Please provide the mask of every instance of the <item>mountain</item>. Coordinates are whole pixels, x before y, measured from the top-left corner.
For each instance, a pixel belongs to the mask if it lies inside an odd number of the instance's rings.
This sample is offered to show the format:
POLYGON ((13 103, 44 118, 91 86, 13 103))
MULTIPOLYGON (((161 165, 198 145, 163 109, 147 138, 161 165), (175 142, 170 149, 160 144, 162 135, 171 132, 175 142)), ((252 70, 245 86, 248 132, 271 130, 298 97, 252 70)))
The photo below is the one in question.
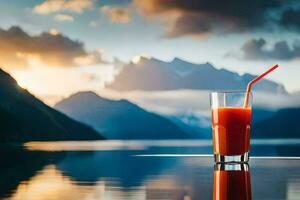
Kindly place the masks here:
POLYGON ((38 140, 40 141, 49 140, 83 140, 104 139, 95 130, 85 125, 70 118, 48 106, 36 98, 27 91, 19 87, 16 81, 7 73, 0 69, 0 124, 0 142, 14 141, 18 142, 38 140))
POLYGON ((92 92, 81 92, 73 95, 55 105, 55 108, 75 119, 92 126, 97 130, 103 133, 106 138, 111 139, 172 139, 187 138, 187 134, 169 120, 156 114, 149 112, 126 100, 120 100, 118 101, 110 100, 100 97, 92 92))
MULTIPOLYGON (((211 116, 201 116, 193 114, 189 113, 191 114, 182 114, 165 116, 169 119, 175 124, 187 133, 191 138, 206 139, 210 139, 212 135, 210 134, 212 133, 211 126, 211 116)), ((276 111, 264 109, 262 108, 253 108, 252 111, 252 124, 255 123, 271 118, 276 112, 276 111)))
MULTIPOLYGON (((106 88, 122 91, 135 90, 144 90, 148 91, 157 90, 193 89, 208 90, 244 90, 246 87, 248 82, 256 76, 249 74, 245 74, 241 76, 239 74, 223 69, 217 69, 209 63, 201 64, 195 64, 182 60, 178 58, 174 58, 172 62, 166 62, 153 58, 140 57, 139 62, 133 63, 125 64, 122 69, 113 82, 106 85, 106 88)), ((286 93, 285 88, 281 84, 265 79, 263 79, 253 86, 254 90, 273 92, 278 93, 286 93)))
POLYGON ((210 139, 211 137, 211 121, 210 117, 200 116, 199 116, 192 114, 186 115, 188 114, 179 114, 181 115, 171 116, 167 116, 168 120, 169 119, 175 124, 187 133, 191 138, 202 139, 210 139))
POLYGON ((255 123, 262 121, 263 121, 272 117, 276 112, 276 110, 270 110, 262 108, 252 108, 252 115, 251 113, 252 120, 251 122, 252 124, 255 123))
POLYGON ((278 111, 271 117, 253 124, 252 129, 252 134, 254 138, 300 138, 300 126, 298 126, 298 124, 300 117, 300 108, 284 108, 286 109, 281 109, 278 111))

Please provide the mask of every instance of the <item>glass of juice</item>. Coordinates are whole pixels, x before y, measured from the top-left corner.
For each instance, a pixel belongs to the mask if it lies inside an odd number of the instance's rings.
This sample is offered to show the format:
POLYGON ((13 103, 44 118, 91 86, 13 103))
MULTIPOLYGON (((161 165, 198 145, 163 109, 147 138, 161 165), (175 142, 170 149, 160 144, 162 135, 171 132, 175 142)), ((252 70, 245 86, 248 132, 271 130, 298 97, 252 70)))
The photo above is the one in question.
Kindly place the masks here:
POLYGON ((213 195, 213 200, 251 200, 251 189, 250 172, 248 164, 243 163, 227 164, 223 163, 219 163, 214 165, 214 172, 213 195))
POLYGON ((230 91, 228 92, 212 92, 210 95, 211 112, 212 122, 212 129, 213 147, 215 162, 219 163, 242 162, 248 162, 249 158, 250 136, 251 111, 252 101, 252 95, 250 92, 249 97, 248 104, 246 107, 244 103, 246 92, 240 91, 230 91))

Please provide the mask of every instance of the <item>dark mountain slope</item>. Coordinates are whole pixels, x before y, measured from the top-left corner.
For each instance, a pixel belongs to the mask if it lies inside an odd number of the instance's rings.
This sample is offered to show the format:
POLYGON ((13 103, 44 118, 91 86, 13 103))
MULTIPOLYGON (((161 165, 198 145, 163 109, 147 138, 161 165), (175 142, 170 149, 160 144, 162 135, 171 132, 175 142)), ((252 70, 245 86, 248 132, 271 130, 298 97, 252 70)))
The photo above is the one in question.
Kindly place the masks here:
POLYGON ((282 109, 276 112, 272 117, 262 121, 253 124, 253 130, 252 128, 253 137, 256 138, 300 138, 300 127, 298 123, 299 123, 300 115, 300 108, 285 108, 287 109, 282 109))
POLYGON ((48 106, 36 98, 27 91, 19 87, 16 81, 7 73, 0 69, 0 142, 11 141, 16 141, 20 142, 24 141, 41 140, 83 140, 104 139, 96 131, 89 127, 68 117, 48 106))

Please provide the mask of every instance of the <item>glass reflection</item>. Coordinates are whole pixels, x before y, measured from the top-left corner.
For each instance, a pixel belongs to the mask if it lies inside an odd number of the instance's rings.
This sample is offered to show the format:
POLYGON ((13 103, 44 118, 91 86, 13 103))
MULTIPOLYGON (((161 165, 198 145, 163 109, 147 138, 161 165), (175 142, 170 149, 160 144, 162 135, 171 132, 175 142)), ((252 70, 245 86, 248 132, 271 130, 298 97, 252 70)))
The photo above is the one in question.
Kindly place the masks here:
POLYGON ((242 164, 238 163, 234 164, 227 164, 221 163, 219 164, 215 164, 214 168, 214 172, 213 195, 213 200, 251 200, 251 194, 250 173, 249 164, 242 164))

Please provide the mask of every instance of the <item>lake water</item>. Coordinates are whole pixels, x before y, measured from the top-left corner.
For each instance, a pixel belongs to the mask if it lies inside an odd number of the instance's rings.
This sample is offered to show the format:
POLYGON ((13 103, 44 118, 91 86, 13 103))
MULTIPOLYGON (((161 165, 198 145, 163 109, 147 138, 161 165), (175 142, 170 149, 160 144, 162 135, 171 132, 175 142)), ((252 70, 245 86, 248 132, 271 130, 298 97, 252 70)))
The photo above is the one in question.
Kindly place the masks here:
MULTIPOLYGON (((171 200, 212 199, 214 184, 217 184, 214 180, 214 163, 211 154, 211 141, 186 140, 180 141, 173 140, 169 141, 104 141, 82 142, 30 142, 20 146, 11 144, 1 145, 0 150, 0 199, 25 200, 54 200, 59 199, 72 200, 117 199, 135 200, 152 199, 171 200)), ((300 140, 252 140, 251 151, 252 156, 249 164, 250 184, 252 199, 300 199, 300 140)))

